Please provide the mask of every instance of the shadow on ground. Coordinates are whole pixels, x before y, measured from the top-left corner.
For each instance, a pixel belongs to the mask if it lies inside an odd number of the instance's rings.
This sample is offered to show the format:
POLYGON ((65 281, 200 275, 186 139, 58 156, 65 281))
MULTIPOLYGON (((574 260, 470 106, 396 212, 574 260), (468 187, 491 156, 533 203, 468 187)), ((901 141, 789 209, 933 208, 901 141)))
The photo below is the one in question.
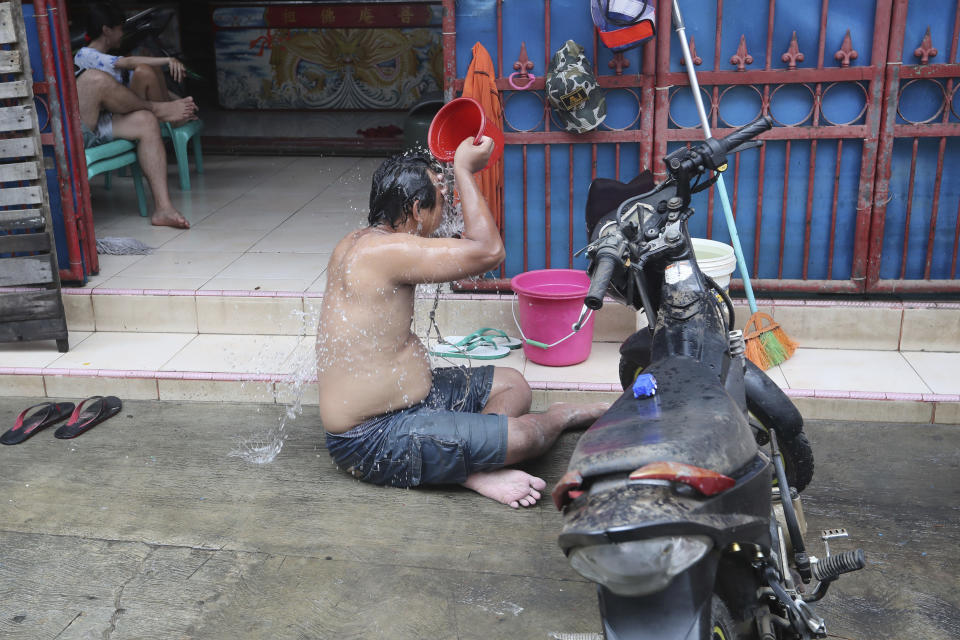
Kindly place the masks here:
MULTIPOLYGON (((21 445, 0 448, 0 634, 3 638, 243 638, 540 639, 599 631, 593 587, 568 567, 555 542, 561 520, 547 499, 534 509, 514 511, 458 487, 404 491, 361 484, 334 468, 323 446, 315 408, 287 425, 288 441, 274 462, 260 466, 230 455, 243 439, 276 426, 281 406, 128 402, 122 413, 73 441, 56 440, 49 429, 21 445)), ((957 587, 960 426, 816 422, 807 427, 817 455, 817 471, 803 503, 812 533, 827 526, 846 526, 854 539, 841 548, 864 547, 870 568, 838 582, 819 607, 834 637, 868 640, 887 638, 944 639, 960 637, 957 587)), ((578 434, 568 434, 549 455, 525 468, 553 483, 560 477, 578 434)), ((1 398, 0 419, 10 424, 18 412, 37 400, 1 398)), ((819 540, 811 551, 822 556, 819 540)))

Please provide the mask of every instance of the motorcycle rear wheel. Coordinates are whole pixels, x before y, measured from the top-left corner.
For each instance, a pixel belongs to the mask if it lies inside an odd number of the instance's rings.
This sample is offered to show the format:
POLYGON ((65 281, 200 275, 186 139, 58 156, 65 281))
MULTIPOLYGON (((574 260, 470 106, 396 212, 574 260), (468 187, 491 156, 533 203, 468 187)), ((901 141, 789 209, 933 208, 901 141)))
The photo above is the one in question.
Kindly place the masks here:
POLYGON ((712 599, 711 608, 711 640, 736 640, 740 637, 737 631, 731 614, 727 606, 720 597, 714 595, 712 599))

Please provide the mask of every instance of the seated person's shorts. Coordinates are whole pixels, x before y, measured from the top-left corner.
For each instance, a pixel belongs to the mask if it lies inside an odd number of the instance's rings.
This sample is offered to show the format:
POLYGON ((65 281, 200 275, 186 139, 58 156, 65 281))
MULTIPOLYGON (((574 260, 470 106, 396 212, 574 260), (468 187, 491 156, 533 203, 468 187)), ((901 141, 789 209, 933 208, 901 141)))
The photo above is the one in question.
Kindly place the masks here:
POLYGON ((477 367, 447 367, 433 370, 433 384, 426 398, 414 406, 370 419, 342 434, 326 433, 327 448, 336 464, 359 479, 379 485, 410 487, 427 484, 463 483, 470 474, 502 468, 506 459, 508 420, 506 415, 480 413, 489 397, 493 382, 494 366, 477 367))
POLYGON ((112 141, 113 139, 112 114, 104 110, 100 115, 95 130, 91 130, 88 126, 82 123, 81 127, 84 149, 97 145, 112 141))

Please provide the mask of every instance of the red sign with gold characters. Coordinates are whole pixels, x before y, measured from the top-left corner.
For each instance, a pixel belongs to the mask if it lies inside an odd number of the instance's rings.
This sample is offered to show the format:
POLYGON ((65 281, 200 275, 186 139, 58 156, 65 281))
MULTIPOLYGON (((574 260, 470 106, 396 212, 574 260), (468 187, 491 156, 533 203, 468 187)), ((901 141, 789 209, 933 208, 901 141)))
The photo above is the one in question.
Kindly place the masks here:
POLYGON ((307 5, 302 4, 272 5, 265 8, 264 18, 268 27, 323 28, 394 28, 431 26, 436 22, 435 13, 431 6, 422 4, 393 4, 342 3, 341 4, 307 5))

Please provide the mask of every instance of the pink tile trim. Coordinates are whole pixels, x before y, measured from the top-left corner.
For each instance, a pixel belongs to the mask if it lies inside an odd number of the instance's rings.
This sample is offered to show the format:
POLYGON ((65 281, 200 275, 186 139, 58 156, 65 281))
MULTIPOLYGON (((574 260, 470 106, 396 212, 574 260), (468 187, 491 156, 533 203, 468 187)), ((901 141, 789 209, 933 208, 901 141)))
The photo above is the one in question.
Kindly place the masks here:
POLYGON ((847 391, 825 390, 815 390, 814 397, 819 398, 836 398, 849 399, 851 392, 847 391))
POLYGON ((921 394, 924 402, 960 402, 960 395, 948 394, 921 394))
POLYGON ((815 390, 807 389, 801 389, 787 388, 783 389, 784 393, 789 397, 815 397, 815 390))
POLYGON ((915 393, 896 393, 888 392, 885 394, 887 400, 916 401, 921 402, 923 401, 923 394, 915 393))

